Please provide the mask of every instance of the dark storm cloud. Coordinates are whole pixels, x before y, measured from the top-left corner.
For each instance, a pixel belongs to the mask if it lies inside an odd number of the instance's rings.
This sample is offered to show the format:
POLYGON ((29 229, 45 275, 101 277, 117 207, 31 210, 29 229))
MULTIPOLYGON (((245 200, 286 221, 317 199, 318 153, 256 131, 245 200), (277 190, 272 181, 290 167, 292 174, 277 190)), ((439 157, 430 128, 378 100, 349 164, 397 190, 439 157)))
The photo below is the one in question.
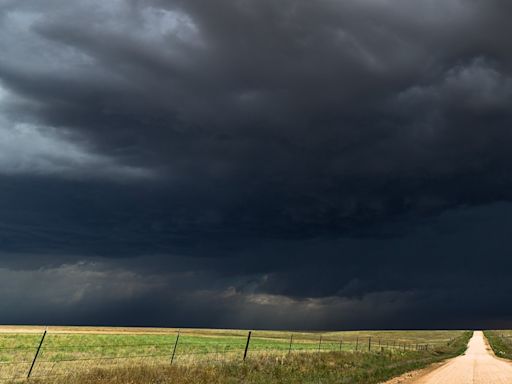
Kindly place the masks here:
POLYGON ((361 239, 340 239, 333 241, 274 242, 249 253, 224 258, 190 257, 185 255, 147 256, 124 259, 109 259, 94 257, 60 257, 31 254, 2 254, 3 266, 0 270, 2 292, 9 293, 2 303, 5 322, 23 323, 28 321, 42 323, 101 323, 139 325, 156 325, 295 328, 369 328, 454 327, 505 326, 510 323, 512 313, 502 306, 508 293, 510 263, 507 258, 510 245, 511 204, 501 204, 492 207, 457 211, 425 223, 407 238, 381 238, 370 241, 361 239), (279 265, 279 253, 286 253, 288 262, 284 267, 279 265), (275 260, 270 266, 264 265, 261 255, 275 260), (300 260, 301 254, 309 256, 309 263, 300 260))
MULTIPOLYGON (((176 272, 189 276, 171 289, 192 302, 181 321, 211 312, 206 304, 210 298, 238 320, 237 325, 254 324, 285 326, 288 315, 268 324, 249 305, 288 305, 291 311, 304 311, 310 299, 319 315, 308 323, 316 327, 364 323, 366 308, 378 302, 397 303, 373 318, 392 324, 400 313, 424 313, 430 305, 443 312, 442 296, 461 298, 461 307, 447 314, 446 323, 474 308, 467 298, 474 293, 467 279, 478 273, 488 283, 511 247, 503 236, 493 250, 489 274, 482 274, 477 261, 486 251, 464 238, 469 235, 458 215, 466 209, 474 222, 482 220, 474 206, 488 205, 482 216, 508 223, 511 181, 512 53, 507 37, 512 31, 506 16, 512 8, 506 1, 371 1, 232 1, 65 1, 0 2, 0 234, 0 248, 8 270, 53 274, 65 284, 64 276, 83 269, 114 276, 120 267, 141 291, 137 295, 106 298, 95 306, 98 295, 91 293, 80 319, 70 316, 74 304, 86 299, 77 294, 62 316, 72 321, 118 321, 118 315, 152 302, 144 296, 170 290, 176 272), (437 220, 455 225, 456 237, 435 232, 437 220), (331 317, 340 308, 362 311, 357 319, 331 317), (102 257, 101 273, 86 261, 102 257), (102 320, 103 305, 117 308, 102 320), (156 275, 159 285, 145 284, 156 275), (434 234, 425 235, 424 227, 433 228, 434 234), (148 259, 158 270, 149 272, 148 259)), ((480 239, 499 228, 486 221, 484 229, 473 237, 480 239)), ((177 321, 171 314, 158 312, 148 323, 158 316, 177 321)), ((497 317, 477 318, 473 321, 507 321, 497 317)), ((209 322, 220 326, 226 320, 220 315, 209 322)), ((421 325, 419 314, 410 321, 421 325)), ((23 321, 15 313, 10 321, 23 321)), ((174 300, 171 308, 183 306, 174 300)))

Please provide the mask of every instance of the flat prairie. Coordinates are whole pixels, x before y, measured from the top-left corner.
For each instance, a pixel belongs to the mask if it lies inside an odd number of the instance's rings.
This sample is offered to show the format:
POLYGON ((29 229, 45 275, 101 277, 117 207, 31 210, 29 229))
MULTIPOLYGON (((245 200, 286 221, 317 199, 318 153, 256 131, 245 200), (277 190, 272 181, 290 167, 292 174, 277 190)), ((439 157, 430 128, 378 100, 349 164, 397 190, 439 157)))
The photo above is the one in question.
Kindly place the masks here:
POLYGON ((371 359, 384 354, 392 359, 407 361, 436 358, 438 351, 448 351, 451 344, 465 335, 464 331, 360 331, 320 332, 222 329, 111 327, 31 326, 0 326, 0 383, 19 380, 27 377, 43 379, 62 377, 70 374, 84 374, 98 369, 109 370, 137 366, 145 369, 172 366, 191 367, 209 367, 230 364, 268 362, 276 359, 282 362, 307 356, 311 358, 329 354, 343 354, 360 362, 363 354, 371 359))

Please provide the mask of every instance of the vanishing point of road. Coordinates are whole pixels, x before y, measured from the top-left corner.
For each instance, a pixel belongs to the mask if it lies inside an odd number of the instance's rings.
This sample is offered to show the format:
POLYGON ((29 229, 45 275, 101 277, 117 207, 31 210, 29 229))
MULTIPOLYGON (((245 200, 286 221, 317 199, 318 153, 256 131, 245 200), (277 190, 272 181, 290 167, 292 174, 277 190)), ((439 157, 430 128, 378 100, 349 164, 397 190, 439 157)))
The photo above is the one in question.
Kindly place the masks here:
POLYGON ((398 378, 389 383, 418 384, 512 384, 512 363, 498 358, 493 353, 485 339, 482 331, 475 331, 469 343, 465 354, 450 360, 437 368, 415 377, 408 378, 398 378))

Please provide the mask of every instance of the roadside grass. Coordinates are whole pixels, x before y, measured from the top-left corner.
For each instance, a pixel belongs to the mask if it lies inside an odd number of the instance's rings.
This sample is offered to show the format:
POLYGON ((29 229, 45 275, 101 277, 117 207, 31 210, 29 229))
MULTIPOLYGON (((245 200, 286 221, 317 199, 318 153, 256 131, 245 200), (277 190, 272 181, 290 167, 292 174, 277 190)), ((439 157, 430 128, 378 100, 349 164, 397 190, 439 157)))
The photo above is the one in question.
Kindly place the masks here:
POLYGON ((500 331, 491 330, 483 332, 496 356, 512 360, 512 331, 500 331))
POLYGON ((452 342, 437 346, 429 350, 419 350, 368 352, 352 352, 298 353, 287 355, 261 354, 244 362, 226 362, 218 364, 175 365, 135 366, 123 366, 107 369, 96 369, 84 374, 75 374, 49 380, 32 380, 38 384, 136 384, 233 384, 237 383, 254 384, 280 383, 287 384, 295 383, 328 384, 334 383, 369 384, 378 383, 408 371, 421 368, 433 363, 461 354, 465 351, 471 332, 461 332, 452 342))
MULTIPOLYGON (((243 357, 248 331, 240 330, 196 329, 181 329, 173 368, 168 368, 178 333, 178 329, 139 328, 76 327, 50 327, 31 377, 41 377, 67 375, 71 372, 80 374, 99 369, 108 371, 117 367, 140 367, 132 369, 146 370, 152 367, 204 374, 208 372, 224 377, 228 366, 238 367, 243 357), (208 366, 215 367, 213 372, 208 366)), ((254 371, 263 376, 273 369, 272 361, 288 361, 293 368, 295 359, 316 361, 324 355, 329 356, 334 352, 343 356, 344 368, 362 365, 361 356, 371 346, 371 353, 367 356, 372 365, 378 367, 378 361, 382 361, 382 369, 398 363, 393 359, 399 359, 400 364, 412 365, 412 360, 406 356, 430 359, 438 355, 443 356, 447 353, 445 347, 453 350, 453 343, 449 346, 450 341, 457 340, 465 334, 461 331, 364 331, 342 332, 260 331, 253 331, 245 368, 254 365, 265 367, 254 371)), ((25 379, 44 331, 41 327, 0 327, 0 382, 7 382, 11 378, 25 379)), ((322 365, 319 359, 318 368, 322 365)), ((365 370, 358 368, 357 372, 365 370)))

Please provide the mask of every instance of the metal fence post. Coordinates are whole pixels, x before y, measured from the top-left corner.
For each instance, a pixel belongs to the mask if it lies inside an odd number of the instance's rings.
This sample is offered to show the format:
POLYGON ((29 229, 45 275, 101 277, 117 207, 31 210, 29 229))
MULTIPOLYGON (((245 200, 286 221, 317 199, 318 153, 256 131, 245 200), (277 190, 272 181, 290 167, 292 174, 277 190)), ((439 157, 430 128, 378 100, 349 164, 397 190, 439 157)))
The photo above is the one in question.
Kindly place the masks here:
POLYGON ((251 337, 252 331, 249 331, 248 334, 247 340, 244 353, 243 359, 245 362, 247 355, 248 351, 251 337))
POLYGON ((342 351, 343 339, 340 339, 340 353, 342 351))
POLYGON ((292 353, 291 352, 293 340, 293 334, 291 334, 290 339, 288 354, 292 353))
POLYGON ((320 335, 318 348, 318 352, 320 352, 321 348, 322 340, 322 335, 320 335))
POLYGON ((29 379, 33 370, 34 366, 35 368, 36 361, 40 352, 42 346, 47 333, 47 327, 46 327, 43 334, 37 349, 31 365, 27 375, 27 379, 29 379))
POLYGON ((371 335, 368 340, 368 351, 371 351, 371 338, 372 340, 371 335))
POLYGON ((359 336, 357 336, 356 341, 356 347, 355 349, 357 352, 358 348, 359 340, 359 336))
POLYGON ((174 347, 171 360, 171 366, 173 363, 176 352, 179 339, 180 335, 180 330, 178 330, 178 332, 174 346, 174 347))

